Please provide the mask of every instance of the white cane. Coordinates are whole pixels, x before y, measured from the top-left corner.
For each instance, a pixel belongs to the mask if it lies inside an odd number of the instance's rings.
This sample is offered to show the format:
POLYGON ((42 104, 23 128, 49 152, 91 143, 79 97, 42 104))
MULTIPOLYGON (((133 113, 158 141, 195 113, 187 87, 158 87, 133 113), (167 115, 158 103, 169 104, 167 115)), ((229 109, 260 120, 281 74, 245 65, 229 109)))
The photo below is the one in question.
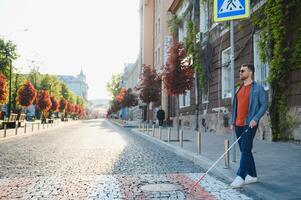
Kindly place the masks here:
POLYGON ((199 179, 191 188, 190 190, 193 190, 200 182, 214 167, 227 153, 241 138, 249 129, 249 126, 241 135, 238 139, 237 137, 237 141, 236 139, 231 146, 221 155, 221 157, 216 160, 213 164, 199 179))

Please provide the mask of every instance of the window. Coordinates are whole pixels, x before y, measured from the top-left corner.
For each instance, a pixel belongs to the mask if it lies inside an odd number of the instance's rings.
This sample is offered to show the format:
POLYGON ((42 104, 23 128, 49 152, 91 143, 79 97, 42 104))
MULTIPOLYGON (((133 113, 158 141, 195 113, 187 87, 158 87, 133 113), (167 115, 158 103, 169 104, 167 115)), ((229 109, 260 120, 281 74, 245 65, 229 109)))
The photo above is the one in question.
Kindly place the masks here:
POLYGON ((221 79, 222 85, 222 98, 230 98, 231 96, 231 83, 233 78, 231 75, 230 57, 231 53, 231 49, 230 47, 226 49, 222 52, 222 67, 221 65, 222 71, 222 77, 221 75, 222 81, 221 79))
POLYGON ((161 60, 160 57, 161 59, 161 54, 160 47, 158 49, 158 63, 159 65, 161 60))
POLYGON ((158 22, 158 33, 160 33, 161 32, 160 19, 159 17, 158 22))
POLYGON ((183 94, 179 95, 179 106, 180 108, 190 106, 190 96, 191 92, 190 90, 185 93, 187 94, 183 94))
POLYGON ((203 32, 204 33, 208 31, 208 12, 207 3, 209 2, 200 1, 200 32, 203 32))
POLYGON ((209 101, 209 96, 207 91, 205 90, 203 90, 202 93, 202 103, 208 103, 209 101))
POLYGON ((258 32, 254 34, 253 42, 254 54, 254 67, 255 69, 254 80, 259 83, 267 90, 269 89, 268 80, 269 68, 268 63, 265 63, 261 61, 260 56, 260 46, 259 48, 260 33, 258 32))
POLYGON ((184 21, 179 27, 179 31, 178 29, 179 33, 179 42, 183 42, 183 41, 187 34, 187 21, 184 21))

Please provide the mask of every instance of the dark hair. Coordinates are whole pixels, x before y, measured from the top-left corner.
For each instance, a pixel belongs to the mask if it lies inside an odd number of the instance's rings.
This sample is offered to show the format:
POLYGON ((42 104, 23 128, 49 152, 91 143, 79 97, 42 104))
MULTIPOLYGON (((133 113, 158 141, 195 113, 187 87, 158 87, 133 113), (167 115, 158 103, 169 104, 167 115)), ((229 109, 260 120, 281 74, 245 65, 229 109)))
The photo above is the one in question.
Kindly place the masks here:
POLYGON ((247 67, 248 69, 252 71, 253 75, 255 73, 255 69, 253 64, 248 63, 240 65, 243 67, 247 67))

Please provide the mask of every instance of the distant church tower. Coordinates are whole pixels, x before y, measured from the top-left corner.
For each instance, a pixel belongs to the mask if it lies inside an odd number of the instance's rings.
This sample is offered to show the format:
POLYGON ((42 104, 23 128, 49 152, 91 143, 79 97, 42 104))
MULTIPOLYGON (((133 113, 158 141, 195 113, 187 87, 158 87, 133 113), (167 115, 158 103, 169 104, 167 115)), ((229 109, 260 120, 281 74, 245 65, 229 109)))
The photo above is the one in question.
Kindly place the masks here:
POLYGON ((79 75, 77 75, 77 78, 83 82, 86 82, 86 75, 83 74, 83 70, 81 68, 81 71, 79 75))
POLYGON ((80 81, 80 85, 79 92, 83 98, 87 100, 87 95, 88 85, 86 83, 86 75, 84 75, 82 68, 79 75, 77 75, 77 79, 80 81))

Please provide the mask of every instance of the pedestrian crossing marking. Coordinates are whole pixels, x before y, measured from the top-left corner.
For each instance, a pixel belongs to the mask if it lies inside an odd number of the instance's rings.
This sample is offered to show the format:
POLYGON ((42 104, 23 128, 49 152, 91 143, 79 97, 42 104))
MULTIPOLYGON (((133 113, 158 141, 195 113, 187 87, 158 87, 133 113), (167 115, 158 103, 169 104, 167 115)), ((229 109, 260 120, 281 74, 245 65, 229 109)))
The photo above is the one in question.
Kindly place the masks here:
POLYGON ((227 13, 236 11, 240 11, 245 9, 242 5, 239 0, 224 0, 224 1, 219 11, 219 14, 227 13))

